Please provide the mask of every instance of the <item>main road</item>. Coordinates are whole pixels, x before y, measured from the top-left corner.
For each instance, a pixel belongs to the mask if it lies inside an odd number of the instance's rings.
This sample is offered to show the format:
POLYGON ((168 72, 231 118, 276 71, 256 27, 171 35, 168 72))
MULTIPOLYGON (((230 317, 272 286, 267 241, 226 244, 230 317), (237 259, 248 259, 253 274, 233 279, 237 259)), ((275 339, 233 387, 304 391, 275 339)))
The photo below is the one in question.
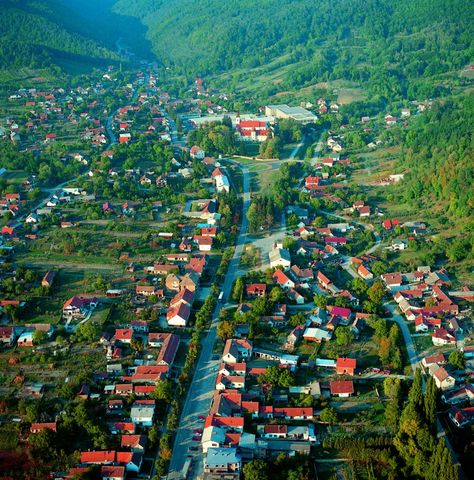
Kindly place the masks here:
MULTIPOLYGON (((213 360, 213 349, 216 342, 218 318, 223 305, 229 299, 233 283, 237 276, 240 259, 244 246, 247 241, 248 222, 246 214, 250 204, 250 175, 248 169, 242 166, 243 180, 242 209, 242 221, 233 256, 224 279, 222 289, 223 293, 222 300, 218 301, 212 318, 212 322, 208 332, 201 345, 201 351, 196 364, 194 376, 190 385, 183 407, 179 426, 176 433, 172 456, 169 470, 168 479, 179 479, 187 455, 195 456, 194 465, 188 478, 196 478, 202 473, 202 454, 198 451, 190 451, 189 447, 198 446, 199 442, 192 440, 194 429, 203 428, 203 422, 198 417, 207 415, 209 410, 215 388, 215 384, 220 358, 213 360)), ((228 160, 236 165, 241 165, 228 160)))

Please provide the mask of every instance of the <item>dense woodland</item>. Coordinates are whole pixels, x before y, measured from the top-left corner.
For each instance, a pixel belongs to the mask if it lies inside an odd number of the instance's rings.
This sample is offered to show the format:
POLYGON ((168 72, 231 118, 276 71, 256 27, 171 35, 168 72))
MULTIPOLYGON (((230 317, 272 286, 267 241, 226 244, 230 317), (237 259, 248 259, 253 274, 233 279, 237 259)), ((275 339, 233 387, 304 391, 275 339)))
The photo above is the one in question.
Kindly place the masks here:
POLYGON ((148 36, 158 57, 167 65, 171 65, 187 75, 205 75, 231 71, 235 82, 248 77, 250 69, 265 66, 272 62, 275 68, 292 65, 278 88, 282 90, 328 80, 343 79, 366 83, 373 95, 423 97, 432 96, 439 87, 425 80, 460 68, 471 61, 474 41, 473 28, 474 9, 462 0, 425 0, 417 2, 406 0, 395 2, 388 0, 318 0, 282 0, 223 2, 216 0, 202 0, 197 8, 193 0, 177 0, 166 2, 151 0, 119 0, 116 7, 117 11, 139 17, 148 27, 148 36))
POLYGON ((472 96, 467 95, 459 98, 436 104, 430 112, 419 117, 414 127, 407 131, 403 142, 404 152, 402 159, 402 166, 408 171, 407 180, 401 187, 404 192, 405 199, 409 201, 420 202, 422 198, 425 203, 440 200, 449 202, 448 213, 460 217, 472 217, 474 205, 474 100, 472 96))
POLYGON ((144 57, 149 56, 149 46, 143 35, 143 29, 138 20, 113 14, 110 9, 115 0, 106 0, 99 2, 88 0, 73 2, 66 0, 5 0, 2 4, 2 10, 0 16, 0 69, 6 69, 22 67, 39 68, 69 65, 73 62, 92 66, 100 63, 124 60, 116 51, 118 40, 138 54, 144 57))

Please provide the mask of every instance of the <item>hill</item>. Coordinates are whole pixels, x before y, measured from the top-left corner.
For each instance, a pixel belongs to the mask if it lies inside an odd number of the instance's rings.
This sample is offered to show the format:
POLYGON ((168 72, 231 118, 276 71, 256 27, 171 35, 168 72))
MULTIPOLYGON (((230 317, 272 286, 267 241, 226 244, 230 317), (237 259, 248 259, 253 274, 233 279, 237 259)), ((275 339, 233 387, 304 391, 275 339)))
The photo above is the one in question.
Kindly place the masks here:
POLYGON ((140 18, 148 28, 148 35, 155 53, 164 63, 190 75, 206 75, 229 72, 233 73, 232 81, 237 84, 247 77, 267 71, 268 65, 279 72, 277 82, 273 82, 270 91, 284 90, 334 79, 343 79, 367 84, 372 93, 395 97, 432 96, 446 73, 457 71, 472 60, 474 48, 474 5, 463 0, 398 0, 274 0, 223 2, 219 0, 201 0, 198 5, 194 0, 118 0, 114 11, 140 18))
POLYGON ((17 69, 23 67, 38 68, 55 66, 69 66, 73 64, 91 66, 95 64, 122 60, 116 52, 115 43, 120 36, 128 45, 130 41, 140 54, 147 54, 147 47, 142 34, 143 28, 138 21, 131 18, 126 19, 110 12, 112 1, 94 2, 87 0, 76 2, 68 0, 4 0, 0 16, 0 69, 17 69))

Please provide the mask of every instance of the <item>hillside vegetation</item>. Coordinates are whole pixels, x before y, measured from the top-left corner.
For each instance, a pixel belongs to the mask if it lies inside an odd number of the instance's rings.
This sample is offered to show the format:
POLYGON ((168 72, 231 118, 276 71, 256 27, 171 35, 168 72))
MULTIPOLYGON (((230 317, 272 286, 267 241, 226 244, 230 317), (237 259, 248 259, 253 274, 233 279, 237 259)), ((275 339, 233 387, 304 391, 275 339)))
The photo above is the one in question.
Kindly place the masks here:
POLYGON ((75 62, 90 65, 106 62, 122 60, 116 52, 116 42, 121 36, 125 43, 143 55, 147 55, 147 45, 141 34, 143 29, 137 20, 129 17, 121 17, 109 11, 113 0, 94 2, 87 0, 76 2, 68 0, 5 0, 0 11, 0 69, 8 69, 25 67, 34 68, 50 67, 54 65, 61 65, 65 62, 75 62))
POLYGON ((344 79, 367 84, 371 93, 395 97, 433 96, 440 87, 438 83, 426 82, 426 78, 442 78, 445 73, 457 70, 472 60, 474 49, 474 5, 463 0, 402 0, 395 2, 387 0, 275 0, 224 2, 217 0, 171 0, 166 2, 153 0, 118 0, 115 9, 120 13, 139 17, 148 26, 148 36, 159 59, 189 75, 202 75, 223 72, 236 72, 233 80, 237 82, 249 75, 249 69, 254 69, 278 60, 277 68, 289 66, 277 88, 281 90, 333 79, 344 79))

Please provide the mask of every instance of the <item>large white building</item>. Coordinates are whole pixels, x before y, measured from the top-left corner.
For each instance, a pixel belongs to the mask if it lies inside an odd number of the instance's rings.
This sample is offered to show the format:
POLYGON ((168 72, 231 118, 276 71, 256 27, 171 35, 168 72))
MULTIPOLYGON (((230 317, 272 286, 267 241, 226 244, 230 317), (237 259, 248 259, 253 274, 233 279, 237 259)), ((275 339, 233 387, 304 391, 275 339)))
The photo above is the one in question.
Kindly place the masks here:
POLYGON ((318 117, 311 112, 301 107, 291 107, 285 104, 279 105, 269 105, 265 107, 265 115, 270 116, 281 119, 291 119, 299 123, 306 124, 310 123, 314 123, 317 121, 318 117))

